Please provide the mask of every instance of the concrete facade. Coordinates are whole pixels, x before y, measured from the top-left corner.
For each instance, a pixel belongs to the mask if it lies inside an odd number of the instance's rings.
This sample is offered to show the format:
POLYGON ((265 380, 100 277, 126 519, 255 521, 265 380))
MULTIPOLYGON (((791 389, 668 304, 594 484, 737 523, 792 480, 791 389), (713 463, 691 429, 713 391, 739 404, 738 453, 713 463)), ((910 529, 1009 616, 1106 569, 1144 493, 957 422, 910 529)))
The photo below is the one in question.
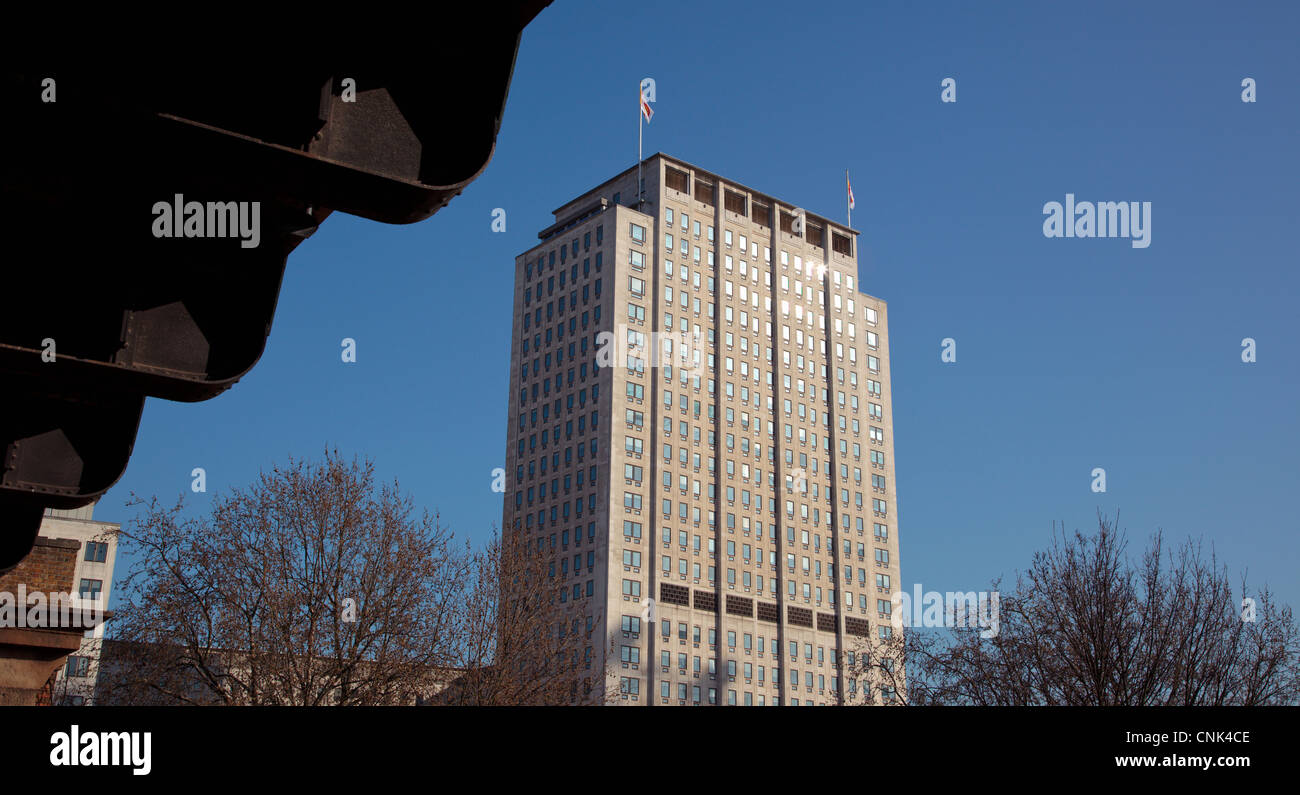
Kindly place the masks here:
MULTIPOLYGON (((118 524, 93 520, 93 504, 71 511, 47 510, 37 537, 70 539, 80 542, 71 582, 76 604, 84 608, 95 608, 106 613, 111 593, 118 541, 117 532, 120 528, 118 524), (81 591, 83 583, 87 584, 97 596, 87 599, 81 591), (93 545, 103 545, 99 550, 93 545)), ((57 705, 79 706, 93 704, 105 626, 101 623, 84 635, 78 648, 56 673, 53 688, 53 702, 57 705)))
POLYGON ((579 603, 600 615, 588 654, 595 700, 654 705, 748 705, 861 703, 870 684, 840 673, 847 656, 891 628, 888 601, 900 584, 886 302, 859 292, 855 231, 680 160, 658 153, 644 161, 644 199, 637 201, 635 167, 560 207, 538 245, 516 257, 504 527, 521 532, 554 566, 557 614, 579 603))

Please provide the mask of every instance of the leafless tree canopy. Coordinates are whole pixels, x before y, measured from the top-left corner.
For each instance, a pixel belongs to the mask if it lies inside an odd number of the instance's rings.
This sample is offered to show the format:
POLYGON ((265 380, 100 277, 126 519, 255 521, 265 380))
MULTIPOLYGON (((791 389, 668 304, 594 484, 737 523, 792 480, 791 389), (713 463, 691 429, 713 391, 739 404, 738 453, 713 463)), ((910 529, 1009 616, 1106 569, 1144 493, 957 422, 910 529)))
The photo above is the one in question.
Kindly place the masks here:
POLYGON ((524 705, 561 705, 591 703, 600 696, 604 672, 596 665, 597 651, 590 645, 602 616, 587 612, 579 601, 567 608, 558 603, 558 590, 567 586, 552 579, 540 547, 530 547, 526 537, 515 529, 493 540, 484 550, 473 555, 462 624, 466 630, 456 665, 464 673, 434 700, 440 704, 493 706, 524 705))
POLYGON ((537 572, 537 556, 495 539, 481 552, 455 544, 451 533, 426 512, 418 518, 396 485, 377 487, 371 462, 345 462, 333 451, 319 464, 297 461, 263 474, 253 486, 215 497, 208 516, 186 517, 181 501, 167 509, 155 500, 134 502, 143 512, 121 532, 134 564, 120 585, 124 605, 113 619, 100 673, 99 703, 282 705, 454 703, 555 703, 575 690, 582 634, 556 632, 555 621, 544 612, 522 609, 554 597, 554 586, 537 572))
POLYGON ((1190 540, 1175 550, 1166 549, 1161 534, 1156 534, 1138 563, 1129 561, 1125 537, 1101 516, 1096 535, 1054 533, 1052 547, 1035 555, 1028 573, 1018 576, 1014 592, 1000 594, 1000 631, 992 638, 981 638, 979 629, 911 629, 864 652, 858 674, 892 683, 907 704, 1032 705, 1294 705, 1300 698, 1300 641, 1290 608, 1278 605, 1266 589, 1251 594, 1244 579, 1235 595, 1225 566, 1190 540), (877 661, 888 657, 907 661, 892 673, 881 670, 877 661))

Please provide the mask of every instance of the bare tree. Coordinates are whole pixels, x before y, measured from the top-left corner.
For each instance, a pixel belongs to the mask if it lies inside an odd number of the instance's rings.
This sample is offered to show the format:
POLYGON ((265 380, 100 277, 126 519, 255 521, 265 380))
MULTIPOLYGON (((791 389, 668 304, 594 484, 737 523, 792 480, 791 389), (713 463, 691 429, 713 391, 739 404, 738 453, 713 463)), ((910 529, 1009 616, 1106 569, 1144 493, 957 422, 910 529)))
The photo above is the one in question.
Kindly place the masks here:
POLYGON ((607 671, 599 665, 600 650, 591 646, 603 615, 587 608, 588 599, 562 597, 570 586, 551 569, 542 547, 515 528, 496 538, 472 558, 467 598, 459 624, 464 628, 456 666, 464 672, 434 703, 463 705, 549 705, 592 704, 602 699, 607 671))
POLYGON ((1156 534, 1137 565, 1128 560, 1125 536, 1101 516, 1096 535, 1053 533, 1052 547, 1035 555, 1028 573, 1018 576, 1014 593, 1000 593, 997 634, 990 636, 978 626, 909 630, 862 646, 855 657, 852 676, 896 695, 900 704, 1035 705, 1274 705, 1300 702, 1300 640, 1290 607, 1277 605, 1267 588, 1251 595, 1244 577, 1235 596, 1226 568, 1198 544, 1188 541, 1175 550, 1165 550, 1162 534, 1156 534), (885 670, 882 660, 902 662, 885 670))
POLYGON ((187 517, 182 500, 169 508, 135 499, 143 512, 120 532, 134 565, 119 586, 124 599, 101 651, 98 703, 254 705, 441 704, 491 705, 592 703, 609 690, 599 652, 591 644, 601 615, 588 613, 585 598, 570 598, 572 583, 556 577, 542 547, 514 530, 476 550, 454 544, 452 534, 426 512, 420 519, 396 485, 376 487, 371 463, 346 462, 328 451, 322 464, 295 461, 262 475, 253 487, 214 498, 209 516, 187 517))
POLYGON ((427 513, 414 519, 411 501, 399 493, 397 485, 376 487, 372 463, 344 462, 335 450, 320 465, 295 460, 262 476, 252 487, 214 498, 209 516, 186 518, 181 501, 171 508, 135 499, 144 512, 121 531, 134 564, 120 585, 124 604, 110 624, 112 639, 104 647, 99 703, 163 703, 249 705, 408 704, 442 686, 464 631, 454 623, 463 600, 469 559, 453 547, 451 534, 427 513))

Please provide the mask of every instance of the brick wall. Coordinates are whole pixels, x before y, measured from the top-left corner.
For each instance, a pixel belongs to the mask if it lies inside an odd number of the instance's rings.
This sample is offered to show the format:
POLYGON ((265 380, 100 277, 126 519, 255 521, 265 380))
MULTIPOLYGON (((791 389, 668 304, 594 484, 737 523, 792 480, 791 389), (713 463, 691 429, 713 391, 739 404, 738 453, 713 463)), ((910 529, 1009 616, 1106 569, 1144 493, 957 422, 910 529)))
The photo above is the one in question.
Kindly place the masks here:
MULTIPOLYGON (((11 628, 0 628, 0 669, 5 673, 0 679, 0 704, 29 705, 48 705, 52 703, 53 687, 59 668, 80 643, 82 633, 65 630, 11 628)), ((0 592, 8 592, 17 598, 19 585, 25 586, 27 593, 73 593, 76 565, 81 543, 71 539, 53 539, 37 537, 31 552, 14 569, 0 576, 0 592)))
POLYGON ((68 539, 51 539, 38 537, 31 552, 14 569, 0 576, 0 592, 17 593, 19 584, 25 584, 28 593, 39 591, 44 593, 57 592, 73 593, 77 585, 73 582, 78 553, 81 545, 79 541, 68 539))

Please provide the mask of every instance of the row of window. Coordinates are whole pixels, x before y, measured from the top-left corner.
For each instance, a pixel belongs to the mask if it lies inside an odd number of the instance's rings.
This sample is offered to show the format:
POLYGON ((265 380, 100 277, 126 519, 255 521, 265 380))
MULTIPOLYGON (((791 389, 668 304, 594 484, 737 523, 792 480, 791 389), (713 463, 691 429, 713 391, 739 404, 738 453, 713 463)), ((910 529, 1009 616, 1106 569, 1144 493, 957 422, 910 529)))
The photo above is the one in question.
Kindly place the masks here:
MULTIPOLYGON (((579 265, 575 262, 569 270, 562 269, 559 273, 558 284, 555 276, 547 277, 545 281, 538 281, 535 288, 531 285, 525 286, 524 297, 525 306, 531 305, 534 294, 539 302, 543 296, 543 289, 548 297, 553 296, 557 288, 562 292, 566 284, 566 276, 568 276, 568 282, 576 285, 579 278, 579 265)), ((593 258, 585 258, 582 265, 582 278, 587 279, 593 275, 593 258)), ((597 252, 594 258, 594 273, 600 274, 603 264, 603 256, 602 252, 597 252)), ((595 292, 599 295, 599 287, 595 292)), ((584 303, 586 301, 584 292, 584 303)), ((599 283, 600 279, 595 280, 599 283)))
MULTIPOLYGON (((825 576, 828 581, 834 581, 834 563, 827 563, 827 572, 823 575, 821 559, 810 561, 809 556, 802 556, 802 575, 820 580, 825 576), (812 568, 809 563, 816 563, 812 568)), ((757 577, 756 589, 760 594, 769 591, 772 595, 776 594, 776 577, 770 577, 767 590, 764 586, 764 575, 742 570, 741 581, 747 591, 754 585, 750 577, 757 577)), ((688 564, 690 567, 690 576, 698 583, 701 579, 701 562, 689 562, 686 558, 677 558, 677 575, 684 580, 688 575, 688 564)), ((875 573, 875 586, 878 592, 889 592, 892 588, 889 574, 875 573)), ((662 573, 670 579, 673 573, 671 555, 663 555, 661 565, 662 573)), ((858 587, 866 587, 870 573, 866 568, 858 567, 858 587)), ((735 568, 727 568, 727 584, 735 586, 737 582, 735 568)), ((845 582, 851 587, 853 581, 853 567, 845 565, 845 582)), ((771 571, 776 571, 775 552, 771 550, 766 568, 771 571)), ((795 574, 795 556, 791 552, 788 556, 788 573, 795 574)), ((709 565, 707 569, 707 580, 712 584, 715 580, 716 566, 709 565)), ((796 597, 796 580, 788 579, 788 596, 796 597)), ((756 562, 749 558, 744 559, 746 565, 764 567, 761 554, 756 562)), ((807 589, 813 584, 805 582, 803 596, 809 599, 813 595, 807 589)), ((640 553, 636 552, 636 564, 627 564, 640 567, 640 553)), ((845 604, 851 606, 853 602, 851 593, 845 604)), ((818 587, 817 600, 822 601, 821 591, 818 587)), ((887 560, 877 565, 888 566, 887 560)))
MULTIPOLYGON (((766 649, 771 651, 773 658, 777 659, 779 646, 777 636, 767 637, 759 634, 729 630, 726 636, 728 651, 735 654, 739 640, 745 654, 754 653, 761 658, 765 653, 765 643, 770 640, 766 649)), ((698 649, 705 638, 700 624, 690 625, 684 622, 676 622, 676 638, 680 646, 689 642, 698 649)), ((642 619, 635 615, 622 614, 620 629, 624 638, 635 640, 639 639, 642 627, 642 619)), ((663 645, 668 646, 672 643, 674 622, 670 619, 659 620, 663 645)), ((716 650, 718 638, 716 627, 707 627, 707 642, 710 650, 716 650)), ((797 640, 789 640, 788 652, 791 662, 798 661, 800 645, 797 640)), ((847 651, 847 664, 851 669, 859 662, 866 664, 865 654, 860 661, 855 651, 847 651)), ((813 660, 814 646, 806 640, 803 644, 804 658, 810 665, 813 660)), ((824 646, 819 645, 815 647, 817 665, 823 665, 827 658, 824 646)), ((887 615, 890 609, 883 607, 889 600, 878 600, 878 609, 887 615)), ((668 650, 663 650, 662 666, 668 667, 668 650)), ((680 667, 685 667, 686 654, 679 654, 680 667)), ((892 669, 892 661, 886 659, 881 662, 892 669)), ((838 657, 831 660, 832 666, 839 667, 838 657)))
MULTIPOLYGON (((743 691, 743 702, 738 702, 738 692, 733 689, 727 689, 727 706, 769 706, 766 702, 766 694, 743 691)), ((701 705, 702 689, 700 685, 689 685, 685 683, 677 683, 675 692, 679 704, 701 705)), ((622 677, 620 681, 620 693, 623 700, 639 701, 640 681, 634 677, 622 677)), ((673 684, 667 681, 660 681, 660 695, 662 703, 670 703, 673 691, 673 684)), ((880 687, 880 697, 886 704, 896 700, 896 693, 891 687, 880 687)), ((718 696, 716 688, 710 686, 707 690, 708 705, 716 705, 718 696)), ((802 703, 799 698, 795 697, 790 700, 790 706, 812 706, 816 703, 809 698, 802 703)), ((857 692, 857 680, 850 680, 850 697, 855 696, 857 692)), ((771 706, 781 706, 781 695, 773 695, 771 706)), ((831 677, 831 694, 837 692, 838 685, 835 677, 831 677)), ((811 680, 809 680, 808 689, 812 689, 811 680)), ((825 693, 824 687, 820 692, 825 693)), ((828 702, 820 702, 824 705, 828 702)))
MULTIPOLYGON (((535 267, 539 276, 545 266, 554 271, 558 252, 560 265, 564 264, 571 250, 572 256, 576 258, 579 252, 579 239, 575 236, 569 245, 562 245, 547 252, 539 253, 538 259, 526 262, 525 266, 526 278, 531 280, 534 274, 535 267)), ((589 251, 592 245, 592 233, 588 232, 583 235, 582 240, 583 251, 589 251)), ((603 224, 595 227, 595 245, 600 246, 603 241, 603 224)))
MULTIPOLYGON (((557 397, 553 404, 549 402, 542 404, 540 417, 536 408, 532 409, 530 415, 522 411, 527 402, 525 390, 521 390, 520 403, 521 412, 519 418, 518 426, 521 431, 529 427, 536 427, 539 421, 544 425, 551 420, 552 406, 557 420, 564 411, 571 416, 575 416, 575 409, 580 410, 586 407, 588 396, 588 390, 584 388, 574 393, 570 393, 563 399, 557 397)), ((599 397, 599 384, 594 384, 590 391, 592 403, 596 403, 599 397)))
MULTIPOLYGON (((566 327, 569 336, 575 336, 579 333, 578 324, 581 319, 581 331, 585 334, 592 322, 593 314, 595 324, 599 327, 600 315, 600 307, 596 306, 593 312, 583 312, 581 317, 571 316, 568 320, 567 324, 563 321, 544 329, 538 328, 534 330, 532 335, 528 335, 530 315, 524 314, 525 333, 520 336, 521 357, 531 352, 535 354, 542 351, 543 345, 550 347, 554 341, 562 344, 566 336, 566 327)), ((569 359, 577 359, 576 352, 571 350, 569 359)), ((598 347, 598 335, 592 338, 598 347)))
MULTIPOLYGON (((731 229, 725 229, 723 237, 723 244, 730 249, 738 236, 740 256, 750 256, 757 261, 760 247, 758 240, 749 240, 745 234, 736 235, 731 229)), ((682 223, 680 228, 684 245, 686 235, 689 231, 696 241, 701 237, 701 225, 699 219, 691 222, 687 213, 679 212, 682 223)), ((673 218, 674 209, 668 206, 665 210, 665 224, 664 232, 665 248, 670 251, 674 250, 672 231, 674 229, 673 218)), ((836 287, 844 286, 849 292, 854 289, 853 275, 833 270, 833 280, 836 287)), ((790 253, 782 249, 780 253, 780 262, 783 267, 789 267, 790 253)), ((770 246, 762 246, 763 261, 769 264, 772 260, 770 246)), ((715 241, 714 227, 708 224, 706 239, 712 245, 715 241)), ((801 256, 795 255, 796 272, 800 272, 803 264, 801 256)), ((643 229, 637 242, 645 242, 643 229)), ((846 248, 839 253, 849 253, 846 248)), ((810 274, 813 264, 809 261, 810 274)))
MULTIPOLYGON (((802 529, 799 536, 799 541, 804 549, 811 549, 819 555, 822 551, 822 535, 802 529)), ((689 546, 697 555, 701 550, 701 536, 697 534, 691 535, 685 530, 678 530, 678 544, 684 552, 689 546)), ((626 520, 624 537, 640 539, 642 524, 626 520)), ((888 526, 877 521, 874 525, 874 537, 877 542, 887 542, 889 537, 888 526)), ((749 538, 751 531, 751 521, 749 516, 741 516, 743 535, 749 538)), ((888 550, 878 549, 875 558, 877 563, 888 565, 888 550)), ((796 544, 795 527, 787 525, 786 542, 791 545, 796 544)), ((843 554, 847 558, 852 556, 852 539, 843 538, 843 554)), ((707 544, 707 553, 711 558, 716 553, 714 537, 704 537, 707 544)), ((755 520, 755 538, 764 539, 764 529, 762 520, 755 520)), ((768 538, 774 545, 777 537, 775 524, 768 524, 768 538)), ((751 545, 742 542, 742 556, 747 562, 750 558, 751 545)), ((735 541, 728 540, 726 549, 729 557, 735 557, 735 541)), ((857 545, 857 558, 865 560, 865 546, 860 541, 857 545)), ((665 532, 663 536, 664 547, 672 543, 672 532, 665 532)), ((735 529, 734 514, 728 514, 727 524, 730 531, 735 529)), ((832 551, 832 540, 827 536, 825 547, 827 554, 832 551)), ((859 517, 858 534, 862 534, 861 517, 859 517)), ((843 527, 848 531, 848 522, 843 527)), ((760 549, 758 557, 762 557, 760 549)))
MULTIPOLYGON (((568 301, 563 300, 548 302, 545 308, 546 322, 552 321, 557 313, 555 310, 558 306, 558 315, 564 317, 566 310, 566 306, 576 312, 577 299, 575 293, 568 301)), ((532 313, 526 311, 522 314, 523 328, 525 332, 529 331, 534 325, 541 326, 542 322, 543 307, 539 305, 532 313)), ((594 321, 599 324, 601 305, 596 305, 591 312, 594 321)), ((577 319, 577 316, 570 316, 570 326, 571 330, 577 319)), ((587 327, 586 312, 583 312, 583 329, 587 327)), ((557 327, 563 326, 562 321, 557 327)))

